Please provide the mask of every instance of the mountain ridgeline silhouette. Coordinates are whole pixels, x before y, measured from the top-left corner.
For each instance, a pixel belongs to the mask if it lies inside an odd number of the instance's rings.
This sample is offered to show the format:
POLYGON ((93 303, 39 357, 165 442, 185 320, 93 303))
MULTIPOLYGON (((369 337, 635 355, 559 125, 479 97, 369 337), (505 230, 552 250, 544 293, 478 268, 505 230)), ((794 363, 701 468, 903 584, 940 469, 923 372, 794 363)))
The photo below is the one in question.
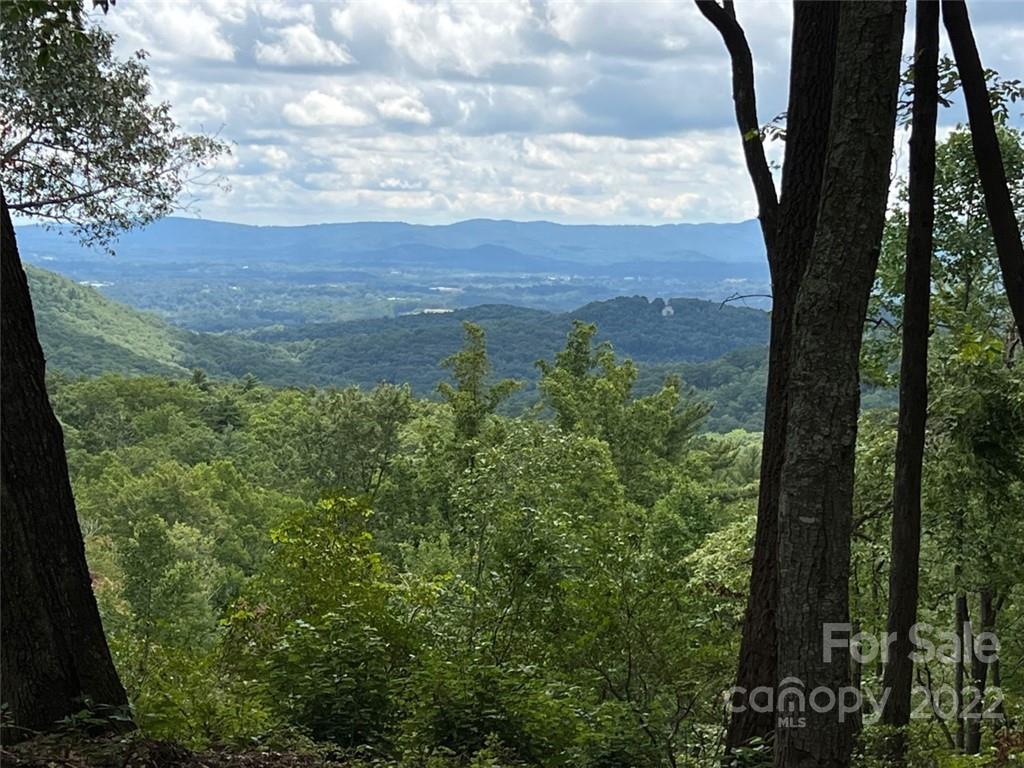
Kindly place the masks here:
MULTIPOLYGON (((172 216, 123 234, 114 246, 123 261, 178 262, 198 263, 227 260, 255 263, 288 259, 319 263, 326 259, 338 264, 428 263, 440 266, 561 272, 583 267, 635 263, 697 263, 702 262, 756 265, 764 263, 764 249, 757 222, 649 225, 565 225, 542 221, 524 222, 478 219, 443 225, 419 225, 396 222, 364 222, 293 226, 254 226, 172 216)), ((69 256, 80 252, 78 244, 59 229, 28 226, 19 228, 19 245, 30 259, 35 255, 69 256)))

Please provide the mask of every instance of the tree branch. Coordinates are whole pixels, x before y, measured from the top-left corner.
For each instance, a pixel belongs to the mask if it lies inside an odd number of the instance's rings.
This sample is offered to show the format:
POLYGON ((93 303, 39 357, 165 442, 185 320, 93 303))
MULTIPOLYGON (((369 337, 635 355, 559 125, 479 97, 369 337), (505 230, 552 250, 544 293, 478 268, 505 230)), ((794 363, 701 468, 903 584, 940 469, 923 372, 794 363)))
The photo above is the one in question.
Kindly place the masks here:
POLYGON ((737 123, 741 136, 746 166, 753 185, 758 204, 758 214, 766 247, 770 258, 774 248, 777 225, 778 197, 765 154, 757 114, 752 55, 743 30, 737 21, 733 0, 724 0, 724 5, 719 5, 717 0, 695 0, 697 8, 719 32, 730 55, 732 67, 732 92, 737 123))
POLYGON ((917 674, 918 682, 924 689, 929 701, 933 716, 943 733, 947 741, 947 744, 950 749, 955 749, 955 741, 944 718, 941 713, 933 691, 933 680, 931 671, 926 663, 923 667, 927 677, 927 680, 922 679, 921 668, 917 668, 917 674))
POLYGON ((749 298, 762 298, 773 299, 772 294, 755 293, 749 294, 741 294, 735 293, 723 300, 720 304, 720 309, 724 307, 731 302, 743 300, 749 298))
POLYGON ((78 202, 82 200, 97 196, 116 187, 116 185, 110 184, 98 189, 90 190, 86 190, 82 192, 70 195, 7 204, 9 209, 37 215, 33 209, 55 205, 62 205, 70 203, 78 202))
POLYGON ((0 157, 0 164, 6 164, 20 152, 31 140, 35 134, 35 129, 33 129, 21 139, 18 141, 0 157))
POLYGON ((1024 247, 1007 182, 983 68, 971 27, 967 9, 963 0, 942 0, 942 14, 959 72, 967 109, 976 164, 1003 278, 1003 282, 1020 337, 1024 340, 1024 247))

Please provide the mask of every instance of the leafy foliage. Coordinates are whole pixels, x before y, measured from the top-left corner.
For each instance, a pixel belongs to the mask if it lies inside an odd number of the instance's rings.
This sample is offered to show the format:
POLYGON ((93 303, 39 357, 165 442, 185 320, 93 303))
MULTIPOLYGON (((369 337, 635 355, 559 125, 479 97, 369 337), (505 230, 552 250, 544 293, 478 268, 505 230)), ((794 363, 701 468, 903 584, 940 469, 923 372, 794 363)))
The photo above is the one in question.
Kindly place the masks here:
MULTIPOLYGON (((763 343, 765 315, 677 299, 671 307, 638 296, 593 304, 563 315, 487 306, 449 316, 268 329, 244 337, 190 334, 113 304, 52 274, 32 269, 38 311, 55 361, 72 373, 118 369, 167 377, 52 378, 54 406, 62 422, 96 591, 119 669, 144 732, 190 744, 320 744, 355 765, 598 767, 712 765, 721 761, 722 693, 730 683, 745 602, 760 456, 756 434, 701 434, 709 409, 683 381, 746 409, 723 415, 730 427, 750 420, 763 386, 763 343), (344 389, 269 388, 257 376, 282 384, 352 383, 344 389), (611 340, 638 360, 618 358, 611 340)), ((1020 624, 1024 487, 1024 378, 1004 329, 1009 325, 967 133, 955 131, 939 151, 932 379, 920 617, 947 626, 952 596, 997 596, 999 628, 1020 624)), ((173 205, 191 167, 210 161, 224 148, 213 139, 179 135, 165 105, 150 105, 143 57, 114 62, 109 35, 84 26, 79 2, 3 5, 4 47, 0 102, 14 118, 0 136, 3 182, 15 209, 72 224, 84 240, 106 243, 115 231, 163 214, 173 205)), ((886 536, 892 478, 893 418, 885 411, 865 414, 859 442, 851 607, 858 627, 878 633, 885 624, 886 536)), ((879 380, 891 378, 899 329, 903 216, 898 208, 890 218, 866 360, 879 380)), ((940 739, 952 726, 938 713, 936 728, 911 728, 911 759, 936 766, 1009 764, 1021 741, 1008 730, 991 740, 991 755, 954 757, 940 739)), ((1019 197, 1024 163, 1019 132, 1002 125, 1008 173, 1019 197)), ((1021 716, 1021 665, 1007 663, 1001 673, 1005 711, 1021 716)), ((950 665, 921 663, 919 680, 929 688, 951 682, 950 665)), ((996 109, 1019 98, 1019 83, 996 80, 996 109)), ((85 706, 66 726, 88 729, 108 716, 85 706)), ((771 745, 759 744, 735 756, 740 764, 764 764, 771 745)), ((879 667, 855 669, 864 689, 878 688, 879 667)), ((1002 651, 1009 661, 1024 658, 1019 638, 1010 633, 1002 651)), ((861 763, 874 765, 870 742, 887 734, 868 726, 861 763)))
MULTIPOLYGON (((936 148, 936 210, 934 230, 932 321, 936 332, 931 343, 942 354, 954 348, 979 358, 1004 347, 1010 315, 976 168, 969 130, 960 127, 936 148)), ((893 361, 898 353, 898 333, 902 315, 903 269, 906 235, 906 185, 899 186, 899 204, 891 213, 885 236, 871 309, 877 328, 868 338, 867 368, 883 379, 891 374, 893 361)), ((1018 129, 999 127, 1001 151, 1010 191, 1019 211, 1024 213, 1024 139, 1018 129)))
MULTIPOLYGON (((923 530, 918 621, 933 627, 954 626, 954 600, 964 600, 975 633, 982 631, 982 605, 990 596, 995 607, 993 631, 1002 639, 1001 660, 1020 652, 1015 629, 1021 610, 1020 510, 1024 504, 1024 385, 1017 346, 975 166, 969 131, 959 128, 938 146, 931 315, 934 329, 929 342, 928 434, 925 446, 922 506, 923 530)), ((886 592, 896 414, 876 413, 863 419, 859 435, 852 610, 859 627, 877 636, 886 626, 886 592)), ((903 197, 890 215, 872 305, 877 323, 868 332, 864 367, 878 379, 891 379, 898 359, 906 224, 903 197)), ((933 728, 914 722, 908 734, 911 758, 924 765, 997 765, 992 755, 949 755, 955 733, 972 725, 949 711, 957 673, 949 656, 917 664, 915 684, 946 700, 933 728)), ((1012 718, 1020 683, 1018 669, 1003 663, 984 666, 986 712, 1003 711, 1012 718)), ((999 129, 1005 167, 1013 198, 1024 202, 1024 157, 1020 132, 1003 125, 999 129)), ((871 665, 861 670, 865 687, 879 696, 881 666, 871 665)), ((864 765, 874 765, 870 744, 886 734, 867 732, 864 765)), ((967 680, 975 673, 968 658, 967 680)))
MULTIPOLYGON (((594 326, 577 322, 553 357, 539 365, 541 406, 515 418, 497 408, 514 384, 494 379, 483 328, 468 325, 463 349, 442 360, 451 378, 440 400, 416 400, 407 388, 275 389, 256 380, 217 381, 197 371, 187 378, 54 378, 53 400, 64 427, 90 562, 113 651, 144 732, 193 744, 328 744, 347 759, 412 766, 542 766, 709 765, 719 758, 723 692, 731 684, 754 530, 760 439, 750 433, 706 434, 699 427, 707 409, 670 377, 648 394, 637 393, 638 368, 596 337, 594 326)), ((1006 368, 1001 347, 951 346, 959 336, 948 335, 949 354, 936 360, 927 477, 921 619, 946 626, 951 589, 992 589, 1003 595, 1001 623, 1020 616, 1019 514, 1024 398, 1019 367, 1006 368)), ((888 516, 893 440, 893 415, 882 410, 865 416, 859 444, 852 611, 866 632, 884 628, 888 516)), ((1002 678, 1009 708, 1018 707, 1019 675, 1009 663, 1002 678)), ((946 754, 930 732, 914 735, 914 754, 946 754)), ((949 667, 931 668, 933 685, 949 683, 949 667)), ((1011 633, 1003 650, 1017 659, 1024 651, 1011 633)), ((864 668, 863 685, 878 685, 877 669, 864 668)), ((758 764, 764 749, 742 757, 758 764)))
MULTIPOLYGON (((724 432, 737 427, 760 430, 765 383, 767 315, 757 310, 737 309, 699 301, 677 302, 677 313, 668 319, 660 314, 664 304, 634 297, 593 304, 565 316, 507 306, 481 307, 458 313, 307 326, 255 335, 194 333, 165 324, 155 317, 113 302, 90 286, 77 284, 54 273, 26 265, 48 368, 72 376, 112 372, 185 376, 197 367, 213 377, 240 378, 249 373, 268 383, 297 386, 356 385, 372 387, 384 380, 408 385, 415 396, 435 396, 444 374, 436 362, 457 352, 463 321, 482 327, 491 337, 489 360, 497 376, 523 382, 498 407, 503 414, 520 413, 538 400, 536 358, 555 355, 576 318, 599 325, 594 343, 609 341, 635 359, 637 393, 656 393, 668 377, 675 376, 714 406, 707 419, 707 427, 724 432)), ((875 394, 871 404, 887 403, 885 391, 875 394)))
POLYGON ((37 10, 32 3, 4 3, 2 16, 3 53, 0 57, 0 111, 5 115, 0 134, 0 180, 10 209, 57 223, 71 224, 74 234, 84 242, 107 245, 118 231, 149 222, 174 210, 195 169, 209 165, 229 147, 211 136, 183 134, 171 117, 168 103, 152 104, 144 51, 122 62, 113 56, 114 36, 84 19, 79 2, 50 4, 37 10))
POLYGON ((726 684, 743 599, 718 571, 722 559, 742 559, 750 543, 752 502, 747 437, 703 438, 694 433, 703 406, 688 406, 674 381, 650 397, 632 396, 633 365, 616 361, 610 347, 591 348, 592 327, 578 325, 545 375, 563 383, 557 408, 611 386, 590 420, 500 417, 494 409, 513 385, 491 380, 483 330, 469 325, 464 349, 444 362, 455 378, 442 402, 414 401, 405 388, 326 390, 270 389, 251 379, 235 382, 116 377, 54 382, 53 400, 65 430, 86 541, 111 644, 143 729, 196 744, 312 738, 355 753, 399 757, 409 764, 600 765, 661 761, 691 748, 718 716, 714 691, 726 684), (710 535, 724 525, 743 534, 710 535))

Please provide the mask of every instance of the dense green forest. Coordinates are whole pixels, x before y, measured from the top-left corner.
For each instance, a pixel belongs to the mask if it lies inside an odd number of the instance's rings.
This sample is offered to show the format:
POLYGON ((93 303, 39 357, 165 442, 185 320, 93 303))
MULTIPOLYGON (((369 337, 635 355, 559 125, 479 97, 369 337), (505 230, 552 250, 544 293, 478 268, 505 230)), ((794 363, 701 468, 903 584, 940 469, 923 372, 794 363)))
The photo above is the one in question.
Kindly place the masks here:
MULTIPOLYGON (((632 363, 590 323, 541 330, 537 311, 491 306, 449 316, 285 328, 244 338, 194 335, 110 302, 89 288, 32 268, 42 338, 59 370, 80 329, 79 351, 110 350, 100 363, 125 371, 87 378, 51 373, 51 400, 61 422, 96 592, 115 659, 143 732, 192 745, 333 746, 350 760, 418 765, 707 765, 722 750, 722 693, 731 683, 744 607, 758 491, 760 435, 712 428, 709 393, 726 393, 728 406, 753 413, 765 383, 762 349, 736 350, 708 363, 632 363), (372 352, 401 357, 415 342, 418 392, 408 383, 299 388, 268 385, 255 375, 225 379, 185 367, 197 339, 274 350, 294 365, 337 355, 339 367, 368 366, 372 352), (507 408, 528 387, 511 377, 538 358, 530 408, 507 408), (459 320, 460 342, 448 355, 447 329, 459 320), (128 355, 167 367, 131 369, 128 355), (325 345, 303 359, 299 349, 325 345), (544 339, 562 335, 553 351, 544 339)), ((999 627, 1001 661, 989 684, 984 710, 1020 718, 1024 699, 1020 541, 1024 495, 1024 382, 1021 366, 1007 366, 998 320, 1008 311, 984 257, 984 231, 966 237, 960 221, 975 202, 944 195, 935 232, 945 255, 934 264, 944 290, 933 300, 940 322, 932 341, 930 435, 926 450, 920 620, 941 649, 957 591, 999 627)), ((851 562, 851 612, 865 635, 884 635, 896 412, 889 407, 865 409, 860 425, 851 562)), ((746 321, 698 338, 653 335, 646 325, 667 323, 662 304, 635 297, 590 306, 576 313, 612 325, 627 348, 672 356, 760 332, 760 313, 677 300, 671 304, 698 329, 724 317, 746 321)), ((870 312, 887 322, 869 324, 862 368, 882 386, 893 379, 905 215, 898 205, 891 214, 870 312)), ((923 766, 943 755, 955 730, 944 717, 957 668, 943 656, 923 664, 915 689, 912 749, 923 766)), ((939 151, 947 186, 955 189, 968 145, 955 133, 939 151)), ((881 685, 881 659, 869 651, 855 673, 868 692, 881 685)), ((862 743, 865 764, 885 729, 872 727, 862 743)))
POLYGON ((682 401, 674 383, 646 399, 630 396, 635 368, 590 343, 591 327, 579 325, 566 349, 549 366, 540 385, 557 421, 498 417, 492 412, 514 385, 487 381, 483 335, 470 325, 467 347, 446 362, 454 378, 441 403, 413 399, 407 387, 330 390, 273 390, 251 381, 233 384, 108 376, 57 385, 52 398, 63 424, 90 561, 112 648, 141 722, 149 732, 198 744, 214 741, 280 741, 304 736, 374 755, 503 759, 555 766, 656 761, 691 742, 713 752, 718 711, 713 691, 726 684, 734 648, 731 638, 742 610, 743 564, 757 464, 757 441, 747 433, 694 438, 704 407, 682 401))
MULTIPOLYGON (((203 252, 203 228, 166 220, 204 172, 222 167, 232 143, 178 126, 170 104, 154 101, 145 52, 124 59, 99 15, 120 11, 115 0, 1 3, 0 264, 2 279, 2 534, 0 759, 17 767, 220 768, 1012 768, 1024 759, 1024 199, 1024 134, 1012 122, 1024 85, 983 68, 963 1, 917 2, 911 66, 904 66, 905 2, 798 3, 794 6, 788 111, 765 127, 758 121, 752 53, 732 2, 697 0, 696 9, 725 42, 742 157, 756 197, 757 224, 607 229, 479 220, 441 227, 372 223, 302 228, 211 226, 203 252), (683 233, 740 258, 759 233, 771 284, 772 312, 689 298, 606 297, 604 277, 642 287, 621 249, 635 237, 652 239, 665 263, 695 257, 678 243, 683 233), (175 293, 154 300, 139 283, 127 292, 165 317, 122 306, 89 286, 21 262, 22 216, 49 223, 29 236, 69 256, 138 228, 133 280, 175 256, 175 293), (378 267, 390 280, 420 270, 410 313, 380 311, 384 284, 371 295, 342 281, 340 293, 285 290, 260 309, 263 293, 288 274, 301 286, 347 234, 345 269, 378 267), (252 304, 234 303, 231 273, 250 250, 263 266, 252 304), (503 276, 472 294, 475 268, 505 259, 535 274, 530 287, 503 276), (281 270, 282 244, 301 235, 309 273, 281 270), (962 91, 969 124, 939 132, 940 112, 962 91), (529 287, 530 306, 460 304, 476 294, 508 297, 529 287), (209 253, 218 253, 216 294, 194 294, 209 253), (547 270, 593 268, 582 284, 548 285, 547 270), (898 127, 909 130, 907 170, 893 161, 898 127), (786 142, 777 175, 767 139, 786 142), (450 268, 465 284, 438 286, 434 278, 450 268), (939 57, 942 22, 954 57, 939 57), (165 321, 192 317, 201 333, 165 321), (423 303, 441 286, 444 307, 423 303), (580 258, 568 268, 550 255, 580 258)), ((658 288, 661 265, 637 267, 658 288)))
MULTIPOLYGON (((384 381, 409 385, 416 396, 433 397, 443 374, 435 363, 459 348, 462 321, 478 323, 488 332, 495 375, 523 380, 524 386, 501 406, 504 413, 519 413, 538 402, 536 360, 553 355, 575 319, 597 324, 599 336, 638 364, 637 391, 645 395, 656 390, 667 375, 676 375, 714 407, 705 426, 712 430, 761 429, 766 358, 767 313, 692 299, 670 299, 671 315, 664 314, 666 302, 636 297, 597 302, 563 315, 504 305, 478 307, 446 314, 423 314, 399 318, 301 325, 241 334, 196 333, 172 326, 154 316, 111 301, 94 289, 30 265, 26 267, 50 372, 74 377, 108 372, 187 376, 197 367, 212 378, 240 378, 251 374, 266 384, 301 386, 373 386, 384 381)), ((870 395, 868 406, 891 402, 892 393, 882 388, 870 395)))
MULTIPOLYGON (((440 402, 416 399, 407 386, 383 384, 371 389, 273 389, 256 381, 215 382, 197 373, 190 380, 115 376, 53 382, 53 403, 62 423, 94 583, 115 659, 144 731, 197 746, 224 743, 276 746, 325 741, 369 763, 388 757, 412 765, 704 765, 721 750, 721 692, 729 687, 744 604, 757 490, 759 439, 751 433, 699 434, 706 407, 683 396, 674 381, 644 398, 632 393, 636 368, 593 340, 593 328, 580 323, 544 369, 539 389, 554 418, 500 416, 494 412, 516 385, 490 377, 482 330, 467 325, 465 347, 443 363, 452 376, 440 402)), ((1020 420, 1024 389, 1020 374, 970 356, 944 363, 950 378, 929 460, 929 529, 924 606, 935 627, 945 627, 952 551, 963 583, 985 583, 998 573, 1002 627, 1021 621, 1019 542, 1021 430, 1004 446, 985 441, 989 423, 1020 420)), ((853 599, 864 630, 884 629, 885 510, 892 468, 893 413, 880 410, 864 417, 858 477, 853 599)), ((1001 633, 1005 706, 1017 713, 1022 689, 1019 634, 1001 633)), ((943 748, 942 729, 920 721, 920 751, 943 748)), ((947 666, 931 668, 935 690, 949 683, 947 666)), ((878 667, 865 664, 863 684, 877 683, 878 667)))
POLYGON ((190 332, 170 325, 155 315, 139 311, 106 298, 92 287, 78 284, 58 274, 28 265, 26 271, 40 328, 41 340, 51 370, 74 376, 116 372, 131 374, 187 375, 193 368, 201 368, 216 376, 240 376, 251 371, 275 380, 295 373, 297 366, 292 356, 267 346, 229 335, 210 335, 190 332))

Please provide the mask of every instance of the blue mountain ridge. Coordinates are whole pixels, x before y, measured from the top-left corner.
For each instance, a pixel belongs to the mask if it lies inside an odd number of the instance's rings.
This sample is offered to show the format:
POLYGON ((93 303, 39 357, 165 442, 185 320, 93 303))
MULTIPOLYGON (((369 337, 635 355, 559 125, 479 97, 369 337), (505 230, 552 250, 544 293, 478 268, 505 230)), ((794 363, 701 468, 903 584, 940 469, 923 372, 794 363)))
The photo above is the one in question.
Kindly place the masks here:
MULTIPOLYGON (((565 225, 542 221, 523 222, 477 219, 442 225, 418 225, 395 222, 364 222, 293 226, 256 226, 171 216, 123 234, 114 246, 118 259, 127 262, 166 262, 189 263, 217 261, 273 262, 286 260, 295 264, 408 264, 486 268, 489 272, 505 263, 514 269, 563 273, 581 268, 640 262, 764 264, 764 248, 757 222, 647 225, 565 225)), ((41 255, 68 257, 83 252, 75 240, 58 230, 32 225, 18 227, 19 244, 28 261, 41 255)), ((98 251, 87 256, 98 259, 98 251)))

